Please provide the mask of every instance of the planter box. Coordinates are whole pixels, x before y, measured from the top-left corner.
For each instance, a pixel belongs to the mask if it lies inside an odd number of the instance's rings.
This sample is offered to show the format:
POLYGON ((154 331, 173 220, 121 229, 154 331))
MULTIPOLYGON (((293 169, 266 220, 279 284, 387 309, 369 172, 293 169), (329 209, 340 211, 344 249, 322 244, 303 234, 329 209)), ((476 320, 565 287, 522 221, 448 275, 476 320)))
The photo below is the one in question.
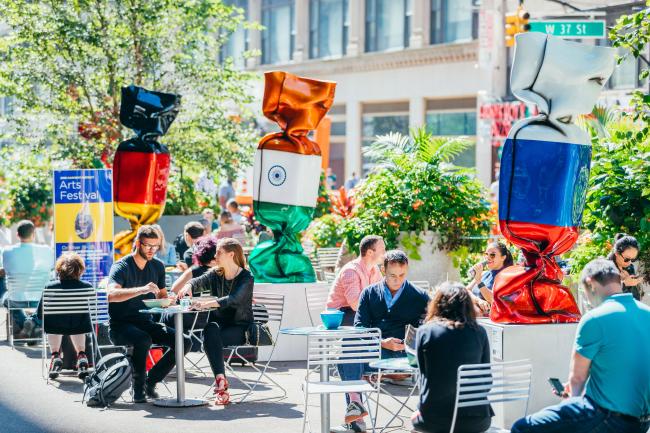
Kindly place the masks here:
MULTIPOLYGON (((418 252, 421 257, 420 261, 409 257, 409 266, 408 279, 412 281, 429 281, 432 288, 440 283, 449 280, 454 281, 458 281, 460 277, 459 271, 454 267, 452 259, 445 250, 438 249, 439 236, 435 232, 420 232, 419 237, 425 241, 418 247, 418 252)), ((408 233, 403 233, 398 240, 402 249, 401 239, 408 233)))

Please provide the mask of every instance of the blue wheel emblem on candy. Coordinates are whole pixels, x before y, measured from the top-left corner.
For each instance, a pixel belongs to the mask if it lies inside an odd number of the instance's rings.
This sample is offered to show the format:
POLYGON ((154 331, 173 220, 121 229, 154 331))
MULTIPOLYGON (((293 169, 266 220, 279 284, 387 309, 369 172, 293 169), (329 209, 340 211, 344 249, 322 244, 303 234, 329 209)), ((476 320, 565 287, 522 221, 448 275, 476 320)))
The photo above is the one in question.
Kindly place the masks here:
POLYGON ((268 179, 271 184, 275 186, 281 186, 286 180, 286 170, 282 166, 278 165, 273 165, 270 169, 268 173, 268 179))

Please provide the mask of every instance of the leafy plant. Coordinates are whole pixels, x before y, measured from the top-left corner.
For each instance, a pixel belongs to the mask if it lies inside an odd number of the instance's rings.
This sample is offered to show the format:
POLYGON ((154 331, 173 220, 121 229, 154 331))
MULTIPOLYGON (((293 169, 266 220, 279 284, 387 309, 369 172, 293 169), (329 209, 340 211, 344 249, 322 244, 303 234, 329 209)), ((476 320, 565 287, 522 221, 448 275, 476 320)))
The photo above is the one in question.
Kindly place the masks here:
POLYGON ((331 209, 333 213, 342 217, 343 218, 348 218, 352 216, 353 211, 355 202, 353 193, 346 191, 345 187, 341 187, 336 191, 331 191, 329 194, 331 205, 331 209))
POLYGON ((181 170, 175 169, 171 171, 167 191, 167 199, 164 213, 167 215, 191 215, 200 213, 204 208, 209 207, 214 210, 218 209, 218 204, 215 198, 211 197, 197 189, 195 181, 192 177, 184 176, 181 170))
POLYGON ((317 248, 326 248, 337 247, 341 245, 341 238, 339 232, 339 225, 341 221, 341 217, 331 214, 327 214, 315 220, 314 220, 304 235, 312 240, 317 248))
POLYGON ((316 219, 321 217, 330 213, 331 209, 330 195, 328 191, 326 178, 325 171, 321 170, 319 185, 317 202, 316 207, 314 211, 314 218, 316 219))
MULTIPOLYGON (((405 232, 419 234, 430 230, 438 233, 440 240, 438 248, 452 251, 465 245, 473 250, 482 247, 482 241, 469 239, 488 235, 491 223, 489 215, 490 205, 484 188, 475 178, 472 170, 456 167, 449 162, 469 145, 462 138, 436 138, 423 128, 411 130, 410 136, 393 133, 378 138, 366 154, 378 164, 360 186, 355 196, 356 202, 354 217, 343 221, 340 229, 341 235, 345 237, 352 250, 356 250, 362 237, 369 234, 376 234, 384 237, 389 247, 396 247, 400 233, 405 232)), ((413 249, 418 246, 411 233, 404 237, 407 248, 413 249)))

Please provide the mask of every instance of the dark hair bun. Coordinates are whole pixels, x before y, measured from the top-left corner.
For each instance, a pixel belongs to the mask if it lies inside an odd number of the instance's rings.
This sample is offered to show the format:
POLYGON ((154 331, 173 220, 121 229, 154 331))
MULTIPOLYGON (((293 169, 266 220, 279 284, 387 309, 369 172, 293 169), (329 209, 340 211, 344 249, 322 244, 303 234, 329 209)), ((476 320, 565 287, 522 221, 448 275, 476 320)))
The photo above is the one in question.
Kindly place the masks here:
POLYGON ((623 238, 624 237, 629 236, 625 233, 617 233, 614 238, 615 241, 617 241, 623 238))

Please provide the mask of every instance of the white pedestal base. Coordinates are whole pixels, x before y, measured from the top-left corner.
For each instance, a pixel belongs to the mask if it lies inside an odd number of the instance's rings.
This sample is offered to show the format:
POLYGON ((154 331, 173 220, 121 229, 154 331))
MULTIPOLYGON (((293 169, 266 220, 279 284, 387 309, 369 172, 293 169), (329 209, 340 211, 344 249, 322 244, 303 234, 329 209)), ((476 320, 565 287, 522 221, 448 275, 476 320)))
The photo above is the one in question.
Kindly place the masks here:
MULTIPOLYGON (((564 383, 568 378, 569 368, 577 324, 519 325, 511 325, 494 323, 487 319, 479 319, 479 323, 486 329, 490 342, 493 362, 510 361, 528 359, 532 364, 532 376, 531 393, 528 408, 528 414, 536 412, 547 406, 558 404, 561 400, 552 393, 551 387, 548 383, 548 377, 557 377, 564 383)), ((524 402, 494 403, 495 416, 492 422, 494 426, 509 429, 513 422, 524 416, 525 407, 524 402)))
MULTIPOLYGON (((322 290, 332 284, 322 282, 315 283, 302 283, 280 284, 256 283, 253 290, 258 293, 266 293, 281 294, 285 296, 284 301, 284 312, 283 321, 280 326, 283 328, 289 328, 311 326, 305 294, 305 290, 316 289, 322 290)), ((307 359, 306 340, 304 336, 279 335, 276 348, 272 360, 275 361, 303 361, 307 359)), ((267 347, 260 347, 258 354, 259 360, 267 360, 269 356, 271 349, 267 347)), ((277 326, 272 325, 271 330, 274 335, 277 330, 277 326)))

